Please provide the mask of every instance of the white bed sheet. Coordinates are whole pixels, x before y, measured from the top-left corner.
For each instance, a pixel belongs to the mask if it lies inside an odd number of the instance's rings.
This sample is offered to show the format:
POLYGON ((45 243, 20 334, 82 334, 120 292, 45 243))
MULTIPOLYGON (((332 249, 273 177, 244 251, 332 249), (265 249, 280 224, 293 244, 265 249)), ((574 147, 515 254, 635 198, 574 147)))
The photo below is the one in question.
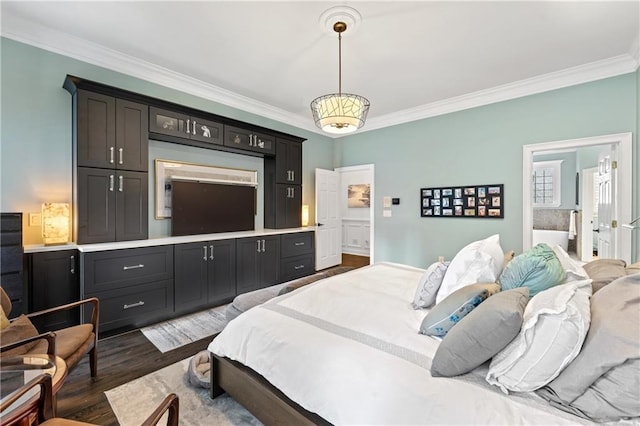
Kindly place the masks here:
POLYGON ((534 394, 522 396, 507 396, 484 382, 486 366, 460 378, 433 378, 430 373, 430 363, 440 341, 418 333, 420 323, 428 311, 412 309, 411 304, 422 269, 391 263, 380 263, 325 279, 274 299, 243 314, 229 323, 223 331, 207 348, 214 353, 237 361, 253 369, 297 403, 334 424, 546 424, 589 424, 585 420, 556 410, 534 394))

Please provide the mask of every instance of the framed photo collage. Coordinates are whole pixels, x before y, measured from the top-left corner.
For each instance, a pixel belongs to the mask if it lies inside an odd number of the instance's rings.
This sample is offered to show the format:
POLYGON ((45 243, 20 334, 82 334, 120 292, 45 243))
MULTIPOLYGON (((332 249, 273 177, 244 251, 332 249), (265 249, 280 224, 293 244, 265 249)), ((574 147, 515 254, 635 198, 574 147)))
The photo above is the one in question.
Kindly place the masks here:
POLYGON ((478 185, 453 187, 420 188, 421 212, 421 217, 447 217, 470 218, 504 218, 504 185, 499 183, 494 185, 478 185))

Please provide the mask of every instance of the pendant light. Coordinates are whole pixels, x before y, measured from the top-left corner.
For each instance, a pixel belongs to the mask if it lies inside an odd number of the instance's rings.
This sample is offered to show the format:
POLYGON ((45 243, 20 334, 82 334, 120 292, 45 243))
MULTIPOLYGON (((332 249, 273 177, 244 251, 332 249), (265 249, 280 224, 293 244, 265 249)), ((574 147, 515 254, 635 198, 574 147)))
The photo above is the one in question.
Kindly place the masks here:
POLYGON ((320 128, 327 133, 338 134, 344 134, 353 132, 364 125, 370 106, 370 102, 362 96, 348 93, 342 93, 341 70, 341 47, 342 33, 346 31, 347 27, 346 22, 338 21, 333 24, 333 30, 338 33, 339 51, 339 89, 337 93, 320 96, 311 102, 311 108, 315 123, 320 128))

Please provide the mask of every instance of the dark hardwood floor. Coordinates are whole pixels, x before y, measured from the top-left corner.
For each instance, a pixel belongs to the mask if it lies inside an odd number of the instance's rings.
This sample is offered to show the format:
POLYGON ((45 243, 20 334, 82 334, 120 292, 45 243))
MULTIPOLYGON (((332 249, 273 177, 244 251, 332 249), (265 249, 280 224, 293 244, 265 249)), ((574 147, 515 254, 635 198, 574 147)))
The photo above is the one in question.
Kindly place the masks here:
MULTIPOLYGON (((213 336, 200 340, 163 354, 137 329, 123 334, 100 339, 98 345, 98 376, 94 379, 90 378, 89 357, 85 357, 67 377, 63 386, 58 393, 58 416, 101 425, 119 425, 104 392, 192 356, 205 349, 211 341, 213 336)), ((361 256, 343 255, 342 266, 362 267, 369 264, 369 258, 361 256)))

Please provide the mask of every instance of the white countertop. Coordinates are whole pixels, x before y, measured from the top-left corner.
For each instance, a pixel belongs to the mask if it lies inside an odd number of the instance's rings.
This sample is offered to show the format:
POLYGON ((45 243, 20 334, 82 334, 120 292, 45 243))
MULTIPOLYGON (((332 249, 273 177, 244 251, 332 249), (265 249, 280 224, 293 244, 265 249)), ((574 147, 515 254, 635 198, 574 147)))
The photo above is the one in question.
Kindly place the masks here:
POLYGON ((315 227, 302 227, 300 228, 276 229, 262 229, 250 231, 229 232, 225 233, 203 234, 183 236, 154 238, 151 239, 115 242, 79 245, 72 243, 61 245, 53 245, 49 246, 41 245, 30 245, 24 246, 24 253, 31 253, 57 251, 75 249, 81 252, 93 252, 111 250, 137 248, 164 245, 189 243, 194 242, 242 238, 294 233, 302 232, 315 231, 315 227))

